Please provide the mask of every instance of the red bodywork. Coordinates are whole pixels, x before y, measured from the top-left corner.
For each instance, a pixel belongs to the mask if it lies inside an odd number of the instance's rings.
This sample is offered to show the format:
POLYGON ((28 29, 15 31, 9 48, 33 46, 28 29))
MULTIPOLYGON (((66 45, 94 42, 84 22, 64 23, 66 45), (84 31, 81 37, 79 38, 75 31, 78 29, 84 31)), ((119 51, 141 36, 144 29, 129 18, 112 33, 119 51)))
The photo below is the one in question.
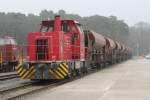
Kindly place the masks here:
POLYGON ((56 15, 55 20, 46 21, 42 21, 40 32, 33 32, 28 34, 28 56, 29 61, 33 62, 36 61, 59 61, 77 59, 84 59, 84 44, 83 39, 84 41, 84 36, 81 29, 79 24, 73 20, 61 20, 59 16, 57 16, 56 15), (42 30, 46 29, 45 30, 45 31, 42 30))
POLYGON ((1 42, 0 45, 0 55, 2 62, 13 62, 18 61, 19 57, 19 46, 18 45, 12 37, 5 37, 3 38, 2 38, 0 42, 1 42))

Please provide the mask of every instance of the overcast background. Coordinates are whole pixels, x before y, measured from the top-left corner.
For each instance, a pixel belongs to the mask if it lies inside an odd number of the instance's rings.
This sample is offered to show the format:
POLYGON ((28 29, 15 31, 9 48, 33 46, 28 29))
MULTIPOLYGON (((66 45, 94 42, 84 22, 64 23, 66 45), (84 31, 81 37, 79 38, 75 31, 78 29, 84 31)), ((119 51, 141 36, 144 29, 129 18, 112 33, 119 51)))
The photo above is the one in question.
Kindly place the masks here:
POLYGON ((104 16, 108 16, 112 15, 116 16, 120 19, 122 19, 131 26, 140 21, 150 22, 150 15, 149 11, 150 7, 150 1, 148 0, 1 0, 0 7, 0 12, 19 12, 27 14, 30 13, 39 14, 41 10, 45 9, 50 10, 52 10, 56 12, 61 9, 65 10, 68 13, 75 13, 80 15, 81 16, 89 16, 97 14, 100 15, 104 16))

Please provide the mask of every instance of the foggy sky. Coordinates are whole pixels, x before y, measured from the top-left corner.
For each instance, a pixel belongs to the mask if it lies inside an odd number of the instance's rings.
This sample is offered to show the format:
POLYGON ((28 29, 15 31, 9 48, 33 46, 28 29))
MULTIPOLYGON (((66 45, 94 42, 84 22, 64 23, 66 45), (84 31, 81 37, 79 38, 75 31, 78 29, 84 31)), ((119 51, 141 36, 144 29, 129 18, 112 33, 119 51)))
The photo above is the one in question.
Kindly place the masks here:
POLYGON ((97 14, 100 15, 104 16, 108 16, 112 15, 116 16, 120 19, 122 19, 131 26, 140 21, 150 22, 150 0, 1 0, 0 5, 0 12, 19 12, 27 14, 30 13, 39 14, 41 10, 45 9, 50 10, 54 10, 52 11, 56 12, 61 9, 65 10, 68 13, 73 13, 78 14, 82 16, 89 16, 97 14))

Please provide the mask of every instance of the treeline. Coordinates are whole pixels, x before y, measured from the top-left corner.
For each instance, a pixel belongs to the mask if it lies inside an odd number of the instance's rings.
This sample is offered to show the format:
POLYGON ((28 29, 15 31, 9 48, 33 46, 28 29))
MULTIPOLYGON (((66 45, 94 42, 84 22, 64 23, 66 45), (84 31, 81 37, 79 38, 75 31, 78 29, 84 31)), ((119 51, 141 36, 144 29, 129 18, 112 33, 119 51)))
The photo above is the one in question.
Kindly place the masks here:
POLYGON ((122 20, 118 20, 116 16, 112 16, 106 17, 98 15, 91 16, 87 17, 82 17, 76 14, 67 14, 64 10, 60 10, 57 12, 42 10, 39 15, 30 14, 26 15, 21 13, 8 13, 0 12, 0 35, 2 36, 6 36, 6 35, 15 37, 21 45, 22 44, 26 44, 26 37, 29 32, 38 31, 39 31, 40 25, 40 24, 42 20, 53 19, 56 14, 59 14, 62 18, 63 19, 73 19, 78 21, 82 24, 85 29, 91 29, 106 36, 110 37, 113 39, 123 43, 133 48, 133 51, 134 55, 145 55, 149 53, 150 53, 150 43, 149 45, 150 39, 150 26, 149 24, 145 22, 141 22, 134 25, 135 26, 130 27, 122 20))
POLYGON ((128 43, 133 49, 134 56, 135 55, 140 56, 144 56, 150 53, 150 25, 148 23, 144 22, 140 22, 131 27, 130 28, 129 42, 128 43))
POLYGON ((26 43, 26 37, 28 32, 39 31, 40 25, 40 23, 42 20, 53 19, 56 14, 58 14, 64 19, 74 19, 80 22, 84 25, 84 29, 85 28, 91 29, 97 32, 110 37, 113 38, 113 39, 124 43, 127 44, 128 37, 129 33, 129 28, 127 24, 122 20, 118 20, 117 17, 113 16, 107 17, 96 15, 88 17, 82 17, 76 14, 67 14, 64 10, 60 10, 57 12, 56 13, 52 11, 42 10, 39 15, 30 14, 26 15, 21 13, 7 13, 1 12, 0 15, 0 34, 4 36, 4 35, 8 35, 13 36, 16 38, 17 38, 18 42, 22 44, 26 43))

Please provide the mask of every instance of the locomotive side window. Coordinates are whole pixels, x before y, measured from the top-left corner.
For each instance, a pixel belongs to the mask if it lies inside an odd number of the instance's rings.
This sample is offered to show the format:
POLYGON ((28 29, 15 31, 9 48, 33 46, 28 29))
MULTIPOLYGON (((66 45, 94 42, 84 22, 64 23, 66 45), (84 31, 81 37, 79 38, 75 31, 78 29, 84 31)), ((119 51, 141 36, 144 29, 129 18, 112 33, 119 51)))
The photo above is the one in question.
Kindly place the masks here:
POLYGON ((55 29, 54 28, 53 26, 44 27, 46 26, 42 27, 41 32, 51 32, 55 29))
POLYGON ((69 26, 67 22, 63 22, 65 23, 62 23, 62 31, 65 32, 69 32, 69 26))

